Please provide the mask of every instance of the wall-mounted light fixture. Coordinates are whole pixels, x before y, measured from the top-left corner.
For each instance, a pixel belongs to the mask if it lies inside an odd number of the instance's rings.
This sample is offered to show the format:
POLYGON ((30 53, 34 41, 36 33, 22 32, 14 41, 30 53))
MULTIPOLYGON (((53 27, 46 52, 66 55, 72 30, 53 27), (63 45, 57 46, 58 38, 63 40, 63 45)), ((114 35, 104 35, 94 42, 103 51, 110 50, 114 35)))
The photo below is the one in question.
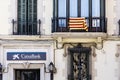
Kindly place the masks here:
POLYGON ((54 80, 54 73, 56 73, 56 68, 54 64, 52 63, 54 62, 50 62, 49 66, 48 67, 50 74, 50 80, 54 80))
POLYGON ((2 80, 2 64, 0 62, 0 80, 2 80))
POLYGON ((2 74, 2 64, 0 62, 0 74, 2 74))

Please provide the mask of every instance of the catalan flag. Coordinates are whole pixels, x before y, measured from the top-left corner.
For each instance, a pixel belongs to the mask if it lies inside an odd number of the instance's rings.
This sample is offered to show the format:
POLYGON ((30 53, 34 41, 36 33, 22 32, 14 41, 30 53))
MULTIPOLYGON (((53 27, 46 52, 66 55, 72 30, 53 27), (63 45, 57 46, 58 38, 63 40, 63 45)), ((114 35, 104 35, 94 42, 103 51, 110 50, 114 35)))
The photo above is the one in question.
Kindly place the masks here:
POLYGON ((78 18, 69 18, 69 29, 72 30, 83 30, 88 31, 88 29, 85 18, 80 18, 82 17, 78 18))

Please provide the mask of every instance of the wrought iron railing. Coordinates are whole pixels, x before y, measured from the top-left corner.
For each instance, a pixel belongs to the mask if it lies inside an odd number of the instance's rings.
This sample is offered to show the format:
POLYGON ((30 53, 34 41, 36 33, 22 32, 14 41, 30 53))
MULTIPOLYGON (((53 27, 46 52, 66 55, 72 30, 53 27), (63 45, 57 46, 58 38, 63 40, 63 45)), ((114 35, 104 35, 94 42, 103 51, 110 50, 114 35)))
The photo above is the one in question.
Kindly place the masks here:
POLYGON ((120 19, 118 20, 119 30, 119 36, 120 34, 120 19))
POLYGON ((26 21, 28 22, 24 21, 15 21, 13 18, 12 23, 13 28, 12 26, 13 30, 13 35, 40 35, 41 34, 40 30, 41 32, 40 28, 41 24, 40 18, 38 21, 31 22, 33 21, 30 22, 26 21))
MULTIPOLYGON (((86 22, 88 27, 88 31, 87 32, 102 32, 106 32, 107 26, 107 19, 105 18, 95 17, 91 17, 93 18, 86 17, 85 20, 86 18, 86 22)), ((54 18, 52 21, 52 32, 69 32, 70 31, 68 25, 69 27, 68 22, 69 24, 69 19, 65 17, 57 17, 59 18, 54 18)), ((74 30, 76 31, 71 31, 74 32, 84 32, 79 30, 74 30)), ((86 31, 84 31, 85 33, 86 31)))

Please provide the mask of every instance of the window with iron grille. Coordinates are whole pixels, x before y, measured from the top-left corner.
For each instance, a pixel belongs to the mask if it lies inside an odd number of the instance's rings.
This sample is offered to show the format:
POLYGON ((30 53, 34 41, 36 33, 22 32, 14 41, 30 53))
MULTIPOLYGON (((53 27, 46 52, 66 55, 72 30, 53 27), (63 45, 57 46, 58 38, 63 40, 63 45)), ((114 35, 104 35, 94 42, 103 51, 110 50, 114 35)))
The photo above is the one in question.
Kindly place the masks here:
POLYGON ((36 35, 37 33, 37 0, 18 0, 17 6, 18 4, 17 9, 17 30, 16 34, 21 35, 36 35))
POLYGON ((105 23, 106 25, 105 12, 105 0, 54 0, 53 3, 54 1, 53 6, 53 32, 67 32, 69 29, 68 30, 69 26, 68 28, 69 24, 68 25, 69 21, 69 18, 72 18, 83 17, 87 20, 86 21, 88 27, 88 31, 93 32, 106 32, 106 27, 105 23))
POLYGON ((91 80, 90 71, 90 65, 89 64, 91 60, 90 59, 90 53, 91 49, 88 47, 83 47, 83 46, 78 44, 78 45, 73 48, 68 48, 68 49, 70 56, 70 73, 68 77, 68 80, 91 80))

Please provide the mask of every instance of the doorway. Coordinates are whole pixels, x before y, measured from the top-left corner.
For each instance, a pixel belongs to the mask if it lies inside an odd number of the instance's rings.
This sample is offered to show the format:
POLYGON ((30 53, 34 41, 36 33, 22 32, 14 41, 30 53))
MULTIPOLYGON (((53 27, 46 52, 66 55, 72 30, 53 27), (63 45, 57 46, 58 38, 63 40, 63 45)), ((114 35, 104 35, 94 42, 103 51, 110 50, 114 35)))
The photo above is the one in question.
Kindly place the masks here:
POLYGON ((15 80, 40 80, 40 69, 15 69, 15 80))

